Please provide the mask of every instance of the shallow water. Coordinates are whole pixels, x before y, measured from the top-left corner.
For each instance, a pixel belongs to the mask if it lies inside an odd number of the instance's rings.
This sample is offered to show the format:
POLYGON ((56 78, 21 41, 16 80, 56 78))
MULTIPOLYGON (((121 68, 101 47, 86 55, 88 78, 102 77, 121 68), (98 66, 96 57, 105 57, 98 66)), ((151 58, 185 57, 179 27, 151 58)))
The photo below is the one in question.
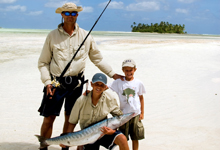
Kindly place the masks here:
MULTIPOLYGON (((24 29, 7 29, 1 28, 0 31, 0 63, 16 59, 17 58, 22 58, 31 55, 39 54, 43 46, 45 39, 47 35, 51 30, 24 29)), ((147 33, 143 33, 121 32, 99 31, 94 31, 90 34, 95 38, 97 45, 103 45, 107 44, 109 45, 113 44, 113 45, 130 43, 137 44, 155 44, 166 43, 175 42, 173 43, 180 42, 190 42, 188 43, 197 42, 216 42, 220 41, 220 36, 210 35, 191 35, 187 34, 183 35, 175 34, 167 34, 147 33)), ((118 50, 122 50, 119 47, 118 50)))

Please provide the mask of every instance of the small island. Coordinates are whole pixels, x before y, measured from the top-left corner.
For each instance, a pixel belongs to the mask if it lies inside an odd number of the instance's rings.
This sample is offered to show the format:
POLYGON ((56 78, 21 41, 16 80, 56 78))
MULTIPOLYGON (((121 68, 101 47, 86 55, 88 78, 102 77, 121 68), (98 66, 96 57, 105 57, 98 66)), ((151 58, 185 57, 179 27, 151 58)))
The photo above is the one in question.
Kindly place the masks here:
POLYGON ((134 21, 132 26, 131 24, 132 32, 147 32, 154 33, 152 32, 162 33, 172 33, 185 34, 188 32, 185 32, 185 26, 184 24, 182 25, 175 24, 175 25, 168 23, 170 22, 165 22, 161 21, 160 24, 156 23, 155 24, 151 23, 151 25, 145 24, 141 24, 140 22, 137 26, 135 22, 134 21))

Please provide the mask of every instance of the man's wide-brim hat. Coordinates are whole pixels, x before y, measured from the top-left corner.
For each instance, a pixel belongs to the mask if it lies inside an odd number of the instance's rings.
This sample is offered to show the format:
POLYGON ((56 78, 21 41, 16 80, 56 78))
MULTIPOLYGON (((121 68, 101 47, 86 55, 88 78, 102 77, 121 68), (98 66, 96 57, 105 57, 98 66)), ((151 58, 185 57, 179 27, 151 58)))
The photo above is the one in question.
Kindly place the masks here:
POLYGON ((69 2, 71 3, 66 3, 61 7, 57 8, 55 12, 58 13, 62 13, 64 11, 74 11, 79 12, 83 10, 84 9, 80 6, 76 6, 76 4, 69 2))

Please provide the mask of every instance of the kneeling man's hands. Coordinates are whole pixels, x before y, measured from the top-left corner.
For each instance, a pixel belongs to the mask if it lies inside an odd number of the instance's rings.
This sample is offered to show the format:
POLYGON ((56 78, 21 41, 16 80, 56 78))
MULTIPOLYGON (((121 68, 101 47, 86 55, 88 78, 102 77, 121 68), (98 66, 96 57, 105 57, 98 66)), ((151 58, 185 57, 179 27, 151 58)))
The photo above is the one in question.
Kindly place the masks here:
POLYGON ((107 135, 111 135, 115 133, 116 131, 108 127, 105 126, 100 129, 103 133, 107 135))

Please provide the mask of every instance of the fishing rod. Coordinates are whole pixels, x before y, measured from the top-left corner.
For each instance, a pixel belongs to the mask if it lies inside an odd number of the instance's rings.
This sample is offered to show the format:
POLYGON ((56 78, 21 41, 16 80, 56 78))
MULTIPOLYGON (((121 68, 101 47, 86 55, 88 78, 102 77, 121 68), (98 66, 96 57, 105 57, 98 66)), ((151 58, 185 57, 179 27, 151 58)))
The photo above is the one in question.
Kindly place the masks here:
POLYGON ((76 56, 82 46, 88 37, 95 26, 101 17, 104 12, 110 3, 112 1, 110 0, 109 1, 104 9, 96 21, 92 27, 83 41, 79 47, 70 61, 66 66, 62 72, 59 78, 58 79, 57 81, 56 78, 52 81, 53 88, 54 87, 58 87, 60 86, 60 82, 59 82, 66 72, 70 66, 72 62, 76 56))

